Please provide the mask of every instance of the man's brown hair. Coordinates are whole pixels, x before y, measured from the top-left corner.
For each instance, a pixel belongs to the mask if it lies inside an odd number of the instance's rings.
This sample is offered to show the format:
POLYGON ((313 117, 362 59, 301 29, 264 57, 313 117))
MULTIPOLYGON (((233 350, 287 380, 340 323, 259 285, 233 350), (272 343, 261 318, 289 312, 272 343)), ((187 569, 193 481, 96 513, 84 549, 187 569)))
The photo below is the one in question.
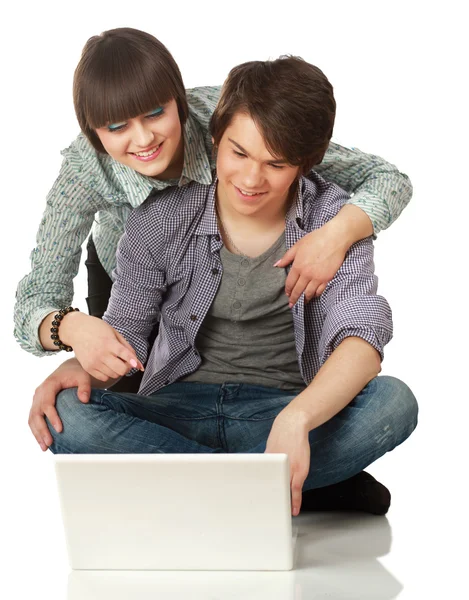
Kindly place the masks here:
POLYGON ((231 70, 223 86, 220 99, 211 119, 210 130, 216 148, 236 113, 245 113, 251 117, 262 134, 268 150, 276 158, 283 159, 292 166, 300 166, 301 173, 305 174, 322 161, 332 135, 335 116, 336 105, 331 84, 321 70, 298 57, 283 56, 273 61, 252 61, 239 65, 231 70))
POLYGON ((118 123, 151 111, 173 99, 177 101, 179 116, 182 126, 187 119, 189 111, 183 82, 178 66, 167 48, 153 36, 145 32, 130 28, 120 28, 106 31, 100 35, 91 37, 85 45, 74 75, 73 94, 76 115, 81 129, 97 151, 106 152, 94 130, 110 123, 118 123))

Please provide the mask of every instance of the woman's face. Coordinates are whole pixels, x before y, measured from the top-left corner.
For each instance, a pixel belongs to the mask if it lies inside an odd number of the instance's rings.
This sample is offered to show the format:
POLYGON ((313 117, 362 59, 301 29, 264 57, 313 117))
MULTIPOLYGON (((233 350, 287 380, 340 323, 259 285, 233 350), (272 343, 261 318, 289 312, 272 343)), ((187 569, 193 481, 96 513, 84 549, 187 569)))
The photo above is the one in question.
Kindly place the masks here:
POLYGON ((151 112, 117 123, 111 123, 103 127, 96 129, 96 133, 108 154, 115 160, 146 176, 162 179, 178 178, 182 172, 183 160, 183 135, 176 101, 173 99, 163 106, 154 108, 151 112))
POLYGON ((245 114, 236 114, 231 123, 222 136, 217 153, 218 199, 222 201, 225 207, 247 216, 254 216, 271 215, 283 210, 286 206, 291 186, 299 174, 299 167, 287 164, 285 160, 280 159, 271 155, 266 146, 262 135, 249 115, 245 114))

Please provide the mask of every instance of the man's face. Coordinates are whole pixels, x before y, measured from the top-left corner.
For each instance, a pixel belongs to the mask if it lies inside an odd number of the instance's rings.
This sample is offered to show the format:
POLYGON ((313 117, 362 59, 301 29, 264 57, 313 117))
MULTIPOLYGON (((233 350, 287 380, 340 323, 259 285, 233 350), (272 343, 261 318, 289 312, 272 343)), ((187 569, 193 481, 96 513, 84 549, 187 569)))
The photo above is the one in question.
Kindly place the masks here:
POLYGON ((223 135, 218 148, 217 159, 218 195, 230 209, 247 216, 258 216, 275 213, 286 206, 290 188, 297 177, 299 172, 299 167, 289 165, 280 157, 273 157, 266 147, 263 137, 256 125, 249 115, 240 113, 235 116, 223 135))

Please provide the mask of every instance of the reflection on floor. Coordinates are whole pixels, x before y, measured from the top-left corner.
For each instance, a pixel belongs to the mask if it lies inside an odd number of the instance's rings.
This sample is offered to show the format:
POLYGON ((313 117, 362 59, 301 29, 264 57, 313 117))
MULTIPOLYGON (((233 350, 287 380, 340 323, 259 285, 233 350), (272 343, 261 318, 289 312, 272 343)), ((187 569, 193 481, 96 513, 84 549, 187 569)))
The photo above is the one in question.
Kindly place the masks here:
POLYGON ((377 559, 389 553, 391 546, 391 530, 387 518, 362 514, 325 513, 298 516, 294 523, 298 528, 298 537, 295 550, 295 569, 289 572, 247 572, 131 571, 72 571, 69 576, 67 600, 153 600, 158 597, 167 600, 297 600, 329 599, 392 600, 401 592, 403 586, 377 559))

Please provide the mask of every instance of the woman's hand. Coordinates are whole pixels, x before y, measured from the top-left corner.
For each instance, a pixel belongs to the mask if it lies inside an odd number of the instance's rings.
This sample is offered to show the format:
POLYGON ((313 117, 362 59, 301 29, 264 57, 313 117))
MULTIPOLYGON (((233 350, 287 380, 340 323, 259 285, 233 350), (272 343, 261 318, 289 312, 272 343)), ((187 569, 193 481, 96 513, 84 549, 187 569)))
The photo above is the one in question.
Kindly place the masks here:
POLYGON ((329 229, 326 225, 306 235, 287 251, 281 260, 276 263, 276 267, 285 267, 293 261, 291 268, 286 281, 285 290, 292 307, 304 291, 306 303, 314 297, 318 296, 323 292, 328 282, 332 280, 343 263, 348 247, 343 238, 339 238, 329 229))
POLYGON ((288 455, 290 464, 290 479, 292 503, 292 515, 295 516, 299 515, 302 499, 302 490, 304 482, 309 472, 310 466, 310 456, 309 431, 306 425, 306 419, 304 414, 299 411, 291 408, 288 406, 279 413, 274 422, 267 441, 266 453, 284 453, 288 455))
POLYGON ((98 318, 75 311, 64 316, 59 329, 59 336, 62 342, 72 347, 77 359, 85 371, 98 380, 104 382, 124 376, 133 368, 144 369, 131 345, 112 326, 98 318))
POLYGON ((85 372, 76 359, 70 359, 61 365, 36 389, 33 400, 28 423, 33 434, 43 451, 46 451, 51 444, 53 440, 45 420, 46 416, 54 429, 59 433, 62 431, 62 423, 55 407, 56 401, 56 396, 64 389, 77 387, 78 397, 81 402, 86 403, 89 401, 91 389, 91 380, 89 374, 85 372))

